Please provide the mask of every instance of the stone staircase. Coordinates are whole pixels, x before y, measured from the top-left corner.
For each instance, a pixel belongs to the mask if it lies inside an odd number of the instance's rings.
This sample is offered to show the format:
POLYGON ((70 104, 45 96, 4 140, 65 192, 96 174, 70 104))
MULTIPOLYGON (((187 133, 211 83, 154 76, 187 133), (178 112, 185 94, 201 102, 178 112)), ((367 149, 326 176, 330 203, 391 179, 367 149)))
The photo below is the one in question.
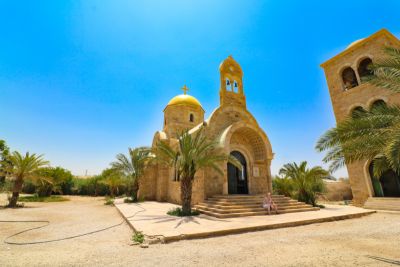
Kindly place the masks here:
MULTIPOLYGON (((203 202, 196 205, 193 207, 200 212, 207 215, 219 218, 225 218, 249 216, 268 215, 268 213, 262 206, 264 195, 216 195, 209 198, 203 202)), ((314 211, 319 209, 310 205, 291 199, 282 195, 273 195, 272 198, 277 205, 279 214, 295 212, 314 211)), ((275 214, 272 210, 270 214, 275 214)))
POLYGON ((365 203, 363 207, 367 209, 380 210, 399 211, 400 211, 400 198, 396 198, 376 197, 369 197, 365 203))

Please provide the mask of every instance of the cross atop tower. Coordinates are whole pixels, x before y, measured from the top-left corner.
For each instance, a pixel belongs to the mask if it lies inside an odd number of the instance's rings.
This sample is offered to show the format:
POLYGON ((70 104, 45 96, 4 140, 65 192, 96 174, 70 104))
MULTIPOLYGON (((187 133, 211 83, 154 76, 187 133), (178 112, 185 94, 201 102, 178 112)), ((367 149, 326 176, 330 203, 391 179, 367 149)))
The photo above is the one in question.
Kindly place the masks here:
POLYGON ((189 88, 185 85, 180 89, 184 91, 184 95, 188 94, 187 93, 188 90, 189 92, 189 88))

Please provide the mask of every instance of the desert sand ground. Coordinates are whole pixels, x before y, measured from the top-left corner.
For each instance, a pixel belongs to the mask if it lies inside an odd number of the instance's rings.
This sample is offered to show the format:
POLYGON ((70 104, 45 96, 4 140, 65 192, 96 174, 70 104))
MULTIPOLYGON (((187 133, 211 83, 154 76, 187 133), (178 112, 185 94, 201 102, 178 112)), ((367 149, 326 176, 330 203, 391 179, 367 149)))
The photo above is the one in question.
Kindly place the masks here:
POLYGON ((72 239, 49 243, 30 245, 9 245, 2 241, 8 236, 31 227, 43 225, 40 223, 0 223, 0 266, 206 266, 347 266, 383 266, 400 265, 400 213, 379 213, 356 219, 242 234, 206 239, 181 241, 176 243, 151 245, 148 249, 130 245, 132 232, 113 206, 103 206, 103 198, 71 197, 71 201, 56 203, 29 203, 25 209, 0 209, 0 220, 48 220, 52 223, 46 227, 14 237, 9 241, 28 242, 61 238, 93 231, 109 226, 121 224, 105 231, 72 239))

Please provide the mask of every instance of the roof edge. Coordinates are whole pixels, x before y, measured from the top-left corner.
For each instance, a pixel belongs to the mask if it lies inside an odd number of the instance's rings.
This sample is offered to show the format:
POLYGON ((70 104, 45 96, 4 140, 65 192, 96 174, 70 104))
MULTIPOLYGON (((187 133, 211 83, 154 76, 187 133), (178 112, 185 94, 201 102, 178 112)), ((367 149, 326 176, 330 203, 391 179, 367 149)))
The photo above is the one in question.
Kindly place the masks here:
POLYGON ((359 42, 347 48, 338 54, 327 60, 321 64, 320 63, 320 67, 324 68, 324 67, 345 55, 357 49, 363 45, 364 44, 378 37, 382 36, 386 36, 396 42, 400 45, 400 40, 386 29, 384 28, 380 30, 365 38, 359 42))

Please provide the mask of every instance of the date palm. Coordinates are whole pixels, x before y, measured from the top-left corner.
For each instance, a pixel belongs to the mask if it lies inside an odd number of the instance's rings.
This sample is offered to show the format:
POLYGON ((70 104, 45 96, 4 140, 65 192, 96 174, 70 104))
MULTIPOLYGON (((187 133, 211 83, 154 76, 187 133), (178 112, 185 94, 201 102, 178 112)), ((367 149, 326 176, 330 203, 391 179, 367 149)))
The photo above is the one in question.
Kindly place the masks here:
MULTIPOLYGON (((389 169, 400 172, 400 107, 395 105, 390 106, 380 105, 368 111, 356 111, 354 115, 338 123, 336 127, 329 130, 318 140, 316 147, 319 152, 327 151, 323 161, 327 163, 331 162, 330 169, 333 171, 347 164, 363 160, 369 160, 373 161, 374 177, 380 177, 382 173, 389 169)), ((373 75, 367 78, 366 81, 376 86, 384 88, 400 93, 400 50, 389 47, 385 49, 385 57, 377 60, 371 67, 373 75)))
POLYGON ((150 148, 146 147, 139 147, 133 149, 129 147, 129 151, 128 156, 121 154, 116 155, 117 161, 111 163, 112 168, 120 173, 131 181, 132 185, 132 201, 138 201, 138 193, 140 184, 140 180, 143 176, 144 171, 146 166, 150 161, 153 157, 152 153, 150 148))
POLYGON ((318 166, 311 168, 312 169, 307 168, 307 163, 308 162, 304 161, 299 164, 295 163, 290 163, 286 164, 280 169, 279 174, 283 175, 284 179, 289 179, 292 181, 293 185, 292 185, 298 200, 314 206, 316 206, 316 198, 318 193, 322 193, 324 189, 323 178, 329 175, 329 172, 318 166))
POLYGON ((200 169, 211 168, 222 174, 223 173, 218 163, 229 161, 230 162, 239 168, 242 168, 240 162, 235 158, 220 152, 216 149, 216 142, 208 140, 204 134, 202 128, 198 132, 191 134, 187 131, 183 131, 177 138, 178 142, 176 146, 172 146, 162 141, 156 145, 156 158, 163 163, 174 168, 175 177, 173 178, 177 181, 180 181, 182 213, 185 217, 191 215, 192 184, 196 174, 200 169))
POLYGON ((36 179, 38 176, 38 171, 43 167, 48 166, 49 162, 44 160, 42 155, 31 154, 30 155, 28 151, 25 155, 21 155, 19 152, 15 151, 8 156, 7 159, 8 162, 5 168, 6 173, 8 177, 13 178, 14 182, 12 190, 12 195, 9 201, 8 207, 16 207, 20 192, 25 179, 36 179))

